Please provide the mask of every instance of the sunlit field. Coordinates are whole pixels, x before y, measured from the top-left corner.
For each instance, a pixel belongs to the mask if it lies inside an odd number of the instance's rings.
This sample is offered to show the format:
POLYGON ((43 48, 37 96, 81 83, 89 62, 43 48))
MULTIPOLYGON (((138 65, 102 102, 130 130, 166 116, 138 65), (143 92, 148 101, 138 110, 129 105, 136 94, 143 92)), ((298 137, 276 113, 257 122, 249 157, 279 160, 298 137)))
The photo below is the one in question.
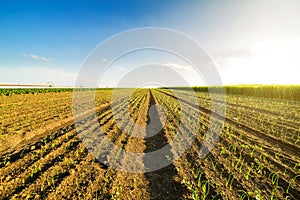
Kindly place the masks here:
MULTIPOLYGON (((0 199, 195 199, 300 199, 300 86, 278 86, 244 85, 225 87, 226 95, 226 113, 225 120, 221 120, 218 110, 225 102, 218 90, 221 87, 209 88, 210 94, 207 87, 195 87, 193 93, 185 88, 123 89, 117 98, 112 99, 113 89, 95 89, 95 106, 97 123, 88 123, 90 112, 82 112, 87 128, 80 130, 75 127, 72 110, 73 89, 0 89, 0 199), (184 154, 167 166, 156 171, 144 173, 131 173, 116 170, 110 166, 97 160, 78 135, 94 129, 100 125, 102 131, 116 146, 127 151, 144 153, 157 150, 166 144, 177 145, 170 142, 179 132, 185 135, 191 134, 189 127, 193 127, 197 120, 200 124, 193 142, 184 154), (222 128, 215 146, 204 158, 200 158, 200 149, 206 139, 212 118, 221 123, 222 128), (127 134, 124 127, 133 132, 132 123, 137 123, 142 126, 145 136, 153 127, 147 126, 151 120, 155 120, 155 125, 162 125, 162 129, 154 136, 146 138, 139 138, 127 134), (129 109, 131 120, 123 121, 120 127, 110 105, 114 104, 119 117, 126 114, 125 101, 129 101, 129 109), (190 95, 196 99, 195 104, 181 100, 190 95), (154 116, 150 121, 149 108, 154 105, 161 105, 153 110, 154 116), (212 110, 211 94, 215 97, 214 105, 216 109, 212 110), (189 116, 182 119, 182 115, 189 116), (194 113, 200 112, 200 116, 194 113)), ((125 166, 133 162, 120 152, 113 152, 103 159, 108 161, 117 160, 125 166)), ((89 144, 96 149, 100 143, 92 137, 89 144)), ((142 159, 135 161, 139 167, 146 161, 142 159)), ((175 156, 180 144, 170 151, 175 156)))

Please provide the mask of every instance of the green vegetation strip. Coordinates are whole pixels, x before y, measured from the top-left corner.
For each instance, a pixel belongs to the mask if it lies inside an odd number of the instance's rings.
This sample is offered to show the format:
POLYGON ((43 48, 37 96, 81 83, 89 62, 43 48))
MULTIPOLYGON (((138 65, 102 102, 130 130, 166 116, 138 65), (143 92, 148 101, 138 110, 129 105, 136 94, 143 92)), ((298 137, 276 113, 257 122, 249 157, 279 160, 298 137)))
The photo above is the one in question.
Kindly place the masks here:
MULTIPOLYGON (((191 87, 197 92, 202 92, 219 93, 225 90, 227 95, 240 95, 258 97, 263 98, 282 99, 296 101, 300 101, 300 85, 262 85, 258 84, 256 85, 244 85, 220 86, 213 86, 209 87, 205 86, 197 86, 191 87)), ((169 89, 173 89, 186 90, 191 88, 189 87, 172 87, 169 89)))
MULTIPOLYGON (((57 93, 62 92, 71 92, 75 89, 73 88, 0 88, 0 96, 3 95, 9 96, 17 94, 31 94, 44 93, 53 92, 57 93)), ((95 89, 91 88, 76 88, 76 90, 112 90, 109 88, 99 88, 95 89)))

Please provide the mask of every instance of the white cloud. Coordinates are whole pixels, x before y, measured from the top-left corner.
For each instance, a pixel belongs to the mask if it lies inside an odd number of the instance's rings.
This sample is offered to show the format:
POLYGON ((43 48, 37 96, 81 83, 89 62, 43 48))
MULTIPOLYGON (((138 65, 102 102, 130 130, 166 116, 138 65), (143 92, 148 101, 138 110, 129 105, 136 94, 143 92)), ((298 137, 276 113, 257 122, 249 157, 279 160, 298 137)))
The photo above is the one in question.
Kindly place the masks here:
POLYGON ((161 64, 162 67, 165 67, 170 68, 176 71, 177 70, 184 70, 189 71, 193 70, 193 67, 191 66, 187 66, 181 65, 174 63, 168 63, 166 64, 161 64))
POLYGON ((104 62, 108 61, 107 60, 107 58, 104 58, 104 57, 100 59, 104 62))
POLYGON ((23 56, 34 59, 35 60, 45 61, 46 62, 54 60, 51 58, 49 58, 33 54, 28 54, 24 53, 23 56))
POLYGON ((118 69, 123 72, 127 70, 123 67, 121 66, 120 66, 119 65, 118 69))
POLYGON ((161 67, 166 68, 172 69, 173 70, 182 76, 190 86, 194 85, 201 85, 206 84, 199 73, 195 70, 193 66, 189 65, 182 65, 175 63, 167 63, 165 64, 161 64, 161 67))

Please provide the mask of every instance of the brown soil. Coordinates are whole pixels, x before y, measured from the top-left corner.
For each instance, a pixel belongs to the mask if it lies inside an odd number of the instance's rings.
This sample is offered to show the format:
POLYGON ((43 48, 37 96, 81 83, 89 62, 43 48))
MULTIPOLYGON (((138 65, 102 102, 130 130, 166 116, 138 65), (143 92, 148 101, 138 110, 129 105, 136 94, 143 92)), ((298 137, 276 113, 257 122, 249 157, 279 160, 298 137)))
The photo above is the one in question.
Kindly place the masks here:
MULTIPOLYGON (((175 134, 191 134, 189 123, 177 121, 181 113, 173 108, 178 98, 174 94, 151 90, 142 90, 133 95, 130 115, 136 126, 129 121, 124 121, 123 126, 129 128, 131 135, 118 126, 114 117, 109 103, 98 105, 96 109, 97 121, 89 121, 90 112, 81 113, 85 126, 77 130, 71 117, 53 121, 45 126, 15 137, 8 137, 2 141, 0 149, 0 199, 159 199, 254 199, 259 196, 269 199, 273 197, 279 199, 300 199, 300 150, 298 146, 265 133, 248 124, 237 121, 230 115, 226 116, 224 125, 218 141, 213 150, 204 158, 200 158, 200 148, 203 144, 206 132, 210 124, 209 120, 212 114, 206 104, 201 105, 200 109, 202 121, 192 146, 180 157, 165 167, 153 172, 138 173, 119 171, 112 168, 109 163, 114 162, 123 167, 135 171, 147 171, 149 167, 160 163, 155 159, 147 157, 145 153, 152 152, 161 148, 167 144, 171 146, 166 155, 161 155, 159 162, 167 162, 173 158, 181 147, 171 142, 175 134), (134 159, 121 151, 111 149, 107 155, 102 155, 105 162, 101 163, 94 156, 97 150, 106 148, 106 143, 102 141, 100 136, 95 135, 99 130, 100 123, 102 132, 119 148, 128 152, 139 153, 134 159), (160 104, 167 112, 165 125, 161 112, 154 106, 160 104), (7 142, 17 141, 13 146, 7 142), (81 141, 83 135, 87 141, 81 141), (134 136, 138 134, 141 138, 134 136)), ((126 114, 126 109, 123 104, 124 99, 120 99, 117 109, 121 116, 126 114)), ((262 112, 271 119, 276 115, 276 111, 257 109, 257 112, 262 112)), ((185 113, 184 107, 194 109, 195 105, 185 101, 181 111, 185 113)), ((297 122, 285 121, 285 126, 296 126, 297 122)), ((199 119, 190 112, 190 121, 199 119)), ((59 104, 61 99, 57 96, 52 101, 59 104)), ((222 118, 217 114, 213 113, 218 121, 222 118)), ((250 109, 250 106, 243 106, 243 109, 250 109)), ((18 99, 14 104, 21 104, 18 99)), ((233 102, 229 106, 236 106, 233 102)))

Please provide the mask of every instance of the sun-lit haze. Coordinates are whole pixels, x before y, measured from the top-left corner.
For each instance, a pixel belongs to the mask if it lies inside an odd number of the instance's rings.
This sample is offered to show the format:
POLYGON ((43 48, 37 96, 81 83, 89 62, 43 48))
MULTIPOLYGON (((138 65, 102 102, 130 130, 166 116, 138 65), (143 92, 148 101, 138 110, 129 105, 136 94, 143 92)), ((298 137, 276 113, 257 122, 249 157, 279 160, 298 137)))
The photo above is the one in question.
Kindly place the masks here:
POLYGON ((141 50, 132 52, 123 56, 119 58, 109 66, 108 70, 100 77, 98 83, 99 87, 106 87, 104 86, 113 87, 152 87, 164 87, 170 85, 175 86, 190 85, 205 85, 206 83, 202 78, 191 65, 184 60, 175 55, 168 52, 163 51, 159 50, 152 50, 149 49, 145 50, 141 50), (139 78, 144 79, 144 81, 138 81, 139 78), (182 77, 184 81, 179 78, 177 77, 182 77), (141 68, 144 70, 139 70, 141 68))
POLYGON ((299 84, 300 64, 299 54, 300 50, 300 40, 293 40, 291 41, 270 43, 266 42, 259 42, 252 45, 249 49, 248 53, 245 55, 236 56, 220 58, 216 59, 219 66, 219 71, 223 76, 223 81, 228 84, 246 83, 250 84, 254 84, 258 83, 263 84, 299 84))
MULTIPOLYGON (((160 1, 156 0, 134 1, 88 1, 84 2, 62 1, 30 1, 0 1, 0 8, 0 84, 44 84, 51 80, 55 85, 68 86, 74 85, 78 73, 82 64, 92 50, 99 44, 113 35, 133 28, 150 27, 159 27, 171 29, 181 32, 194 40, 205 49, 215 64, 225 85, 238 84, 299 84, 300 64, 300 0, 276 0, 262 1, 256 0, 184 1, 174 0, 160 1)), ((165 53, 144 51, 125 56, 113 63, 111 67, 99 82, 99 87, 115 87, 124 74, 140 66, 152 64, 163 70, 171 70, 181 75, 188 81, 188 85, 205 85, 205 81, 195 74, 193 67, 181 59, 173 55, 165 53)), ((176 80, 172 80, 169 84, 176 85, 176 80)), ((139 76, 147 76, 140 71, 139 76)), ((153 85, 158 84, 153 80, 153 85)), ((107 58, 101 58, 104 62, 107 58)))

